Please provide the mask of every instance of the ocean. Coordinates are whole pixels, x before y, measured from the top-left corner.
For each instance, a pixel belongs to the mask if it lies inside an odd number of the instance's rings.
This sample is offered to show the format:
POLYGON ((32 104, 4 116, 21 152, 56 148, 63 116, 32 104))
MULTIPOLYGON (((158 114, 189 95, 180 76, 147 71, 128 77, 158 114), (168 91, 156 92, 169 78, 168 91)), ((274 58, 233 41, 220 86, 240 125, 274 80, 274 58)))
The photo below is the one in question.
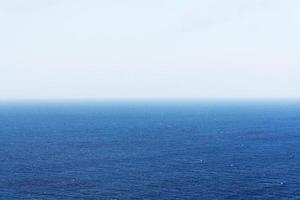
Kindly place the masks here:
POLYGON ((0 103, 0 199, 6 200, 15 199, 53 199, 57 200, 80 199, 118 199, 122 200, 133 199, 195 199, 199 200, 232 199, 300 199, 300 102, 245 102, 227 102, 29 102, 0 103))

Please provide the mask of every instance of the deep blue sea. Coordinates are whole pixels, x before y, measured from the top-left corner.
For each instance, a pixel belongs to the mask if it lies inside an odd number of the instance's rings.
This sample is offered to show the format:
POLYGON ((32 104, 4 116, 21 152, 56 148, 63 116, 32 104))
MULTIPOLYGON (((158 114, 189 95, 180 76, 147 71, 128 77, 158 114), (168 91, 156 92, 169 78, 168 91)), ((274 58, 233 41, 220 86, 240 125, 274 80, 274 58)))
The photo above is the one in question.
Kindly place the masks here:
POLYGON ((300 199, 300 103, 292 102, 264 102, 125 102, 97 103, 93 102, 79 103, 72 102, 0 103, 0 200, 16 199, 49 199, 53 200, 84 199, 154 199, 190 199, 203 200, 226 199, 300 199))

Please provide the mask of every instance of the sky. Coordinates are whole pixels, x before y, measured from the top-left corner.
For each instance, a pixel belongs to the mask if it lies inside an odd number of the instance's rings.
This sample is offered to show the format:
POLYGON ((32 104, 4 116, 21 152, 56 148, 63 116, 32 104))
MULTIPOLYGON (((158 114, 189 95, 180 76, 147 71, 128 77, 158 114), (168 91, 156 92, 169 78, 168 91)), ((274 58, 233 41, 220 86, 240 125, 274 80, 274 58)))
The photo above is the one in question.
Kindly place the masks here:
POLYGON ((0 100, 47 99, 92 99, 96 100, 111 99, 185 99, 252 98, 256 99, 267 98, 300 99, 300 0, 148 0, 8 0, 0 0, 0 100))

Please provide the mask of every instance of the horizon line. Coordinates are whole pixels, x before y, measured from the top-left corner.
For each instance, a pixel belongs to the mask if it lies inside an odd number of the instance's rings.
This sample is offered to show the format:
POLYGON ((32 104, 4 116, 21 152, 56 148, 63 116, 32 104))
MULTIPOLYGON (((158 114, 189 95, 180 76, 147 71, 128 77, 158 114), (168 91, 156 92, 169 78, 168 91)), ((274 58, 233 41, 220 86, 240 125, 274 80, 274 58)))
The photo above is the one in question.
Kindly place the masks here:
POLYGON ((300 103, 300 98, 280 98, 276 97, 268 98, 257 98, 251 97, 253 98, 235 97, 221 97, 219 98, 64 98, 58 99, 60 98, 38 99, 39 98, 33 99, 35 98, 29 99, 0 99, 0 103, 16 103, 20 102, 24 103, 29 102, 42 102, 40 103, 46 102, 44 103, 50 102, 48 103, 55 102, 75 102, 73 103, 79 102, 77 103, 84 102, 93 102, 95 103, 100 102, 98 103, 105 102, 221 102, 233 102, 237 101, 244 102, 265 102, 292 101, 292 102, 299 101, 300 103))

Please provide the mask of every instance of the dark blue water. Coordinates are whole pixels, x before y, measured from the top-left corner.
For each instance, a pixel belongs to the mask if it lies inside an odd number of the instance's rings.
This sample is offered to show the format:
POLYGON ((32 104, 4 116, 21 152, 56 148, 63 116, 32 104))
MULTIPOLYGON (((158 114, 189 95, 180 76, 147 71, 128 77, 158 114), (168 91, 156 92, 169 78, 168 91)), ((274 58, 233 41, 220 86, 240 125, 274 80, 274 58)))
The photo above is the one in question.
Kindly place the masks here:
POLYGON ((1 103, 0 108, 0 199, 159 199, 300 199, 300 104, 290 102, 222 103, 218 102, 204 103, 143 103, 1 103))

